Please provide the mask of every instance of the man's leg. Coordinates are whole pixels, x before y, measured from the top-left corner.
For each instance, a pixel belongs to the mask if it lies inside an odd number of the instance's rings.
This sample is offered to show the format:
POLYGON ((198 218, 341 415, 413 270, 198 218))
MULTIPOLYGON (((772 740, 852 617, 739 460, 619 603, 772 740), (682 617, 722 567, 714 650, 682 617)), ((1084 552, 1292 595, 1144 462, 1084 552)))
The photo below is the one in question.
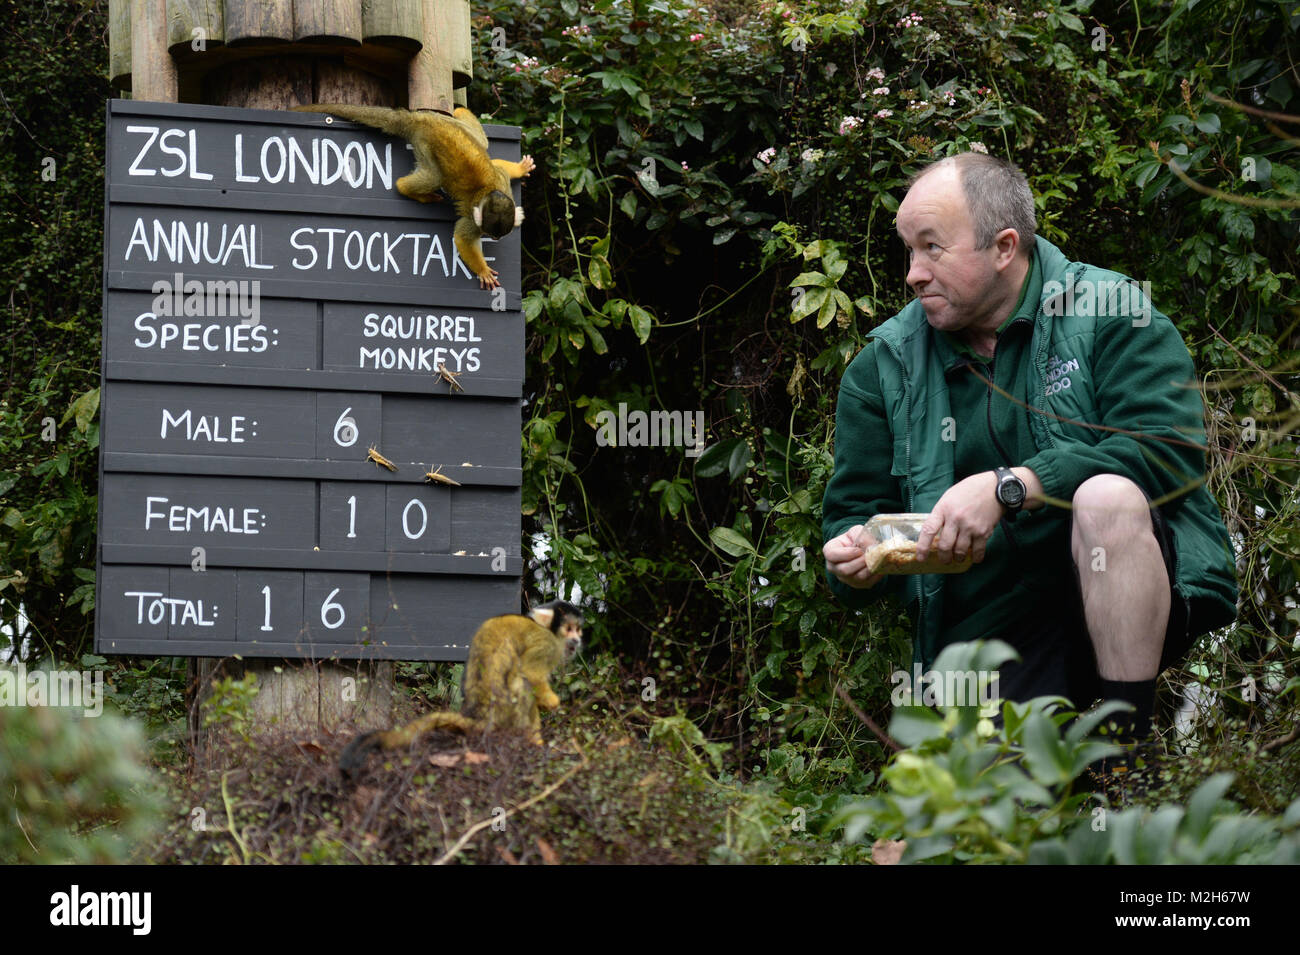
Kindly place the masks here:
POLYGON ((1170 581, 1161 550, 1153 532, 1151 511, 1146 496, 1133 481, 1117 475, 1098 475, 1082 483, 1073 499, 1071 549, 1079 579, 1086 626, 1095 653, 1103 698, 1126 700, 1137 709, 1130 732, 1139 739, 1149 734, 1155 687, 1170 612, 1170 581))
POLYGON ((1153 680, 1157 675, 1169 615, 1170 583, 1159 544, 1154 536, 1150 509, 1143 491, 1129 479, 1116 475, 1098 475, 1082 483, 1073 498, 1072 554, 1078 572, 1087 628, 1097 657, 1098 673, 1104 681, 1153 680))

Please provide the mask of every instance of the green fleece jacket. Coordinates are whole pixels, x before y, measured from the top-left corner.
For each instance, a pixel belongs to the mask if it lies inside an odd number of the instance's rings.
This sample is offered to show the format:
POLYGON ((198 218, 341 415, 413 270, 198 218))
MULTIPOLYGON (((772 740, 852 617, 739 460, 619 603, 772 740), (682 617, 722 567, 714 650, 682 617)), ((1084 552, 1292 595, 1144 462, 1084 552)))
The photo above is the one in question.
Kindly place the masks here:
MULTIPOLYGON (((1197 636, 1234 620, 1237 594, 1233 554, 1219 508, 1205 487, 1204 408, 1187 348, 1172 322, 1152 306, 1138 285, 1123 275, 1068 260, 1052 243, 1038 237, 1019 306, 999 330, 994 359, 984 359, 930 327, 918 300, 880 326, 845 372, 837 404, 835 470, 823 498, 823 540, 829 540, 878 513, 928 512, 955 481, 999 465, 1028 467, 1038 475, 1047 496, 1068 501, 1082 482, 1103 472, 1129 477, 1160 505, 1175 534, 1175 591, 1188 607, 1190 632, 1197 636)), ((1049 504, 1002 523, 989 541, 985 561, 964 574, 895 576, 868 590, 852 589, 828 574, 832 590, 848 605, 860 609, 890 593, 906 602, 915 625, 914 658, 926 669, 946 643, 1011 633, 1020 621, 1060 606, 1075 582, 1069 550, 1068 513, 1049 504)))

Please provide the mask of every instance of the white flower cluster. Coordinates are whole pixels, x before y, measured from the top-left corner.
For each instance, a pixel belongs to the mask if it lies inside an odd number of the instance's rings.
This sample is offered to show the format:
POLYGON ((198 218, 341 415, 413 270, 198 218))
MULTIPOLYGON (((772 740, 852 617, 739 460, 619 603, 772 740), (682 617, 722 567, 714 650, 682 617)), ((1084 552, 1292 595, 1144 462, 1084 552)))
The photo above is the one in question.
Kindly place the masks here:
POLYGON ((561 31, 563 36, 585 36, 590 34, 591 30, 589 25, 581 24, 583 25, 575 25, 568 27, 561 31))
POLYGON ((880 119, 885 119, 891 117, 893 114, 892 110, 886 108, 878 111, 874 114, 874 117, 880 119))
POLYGON ((895 26, 899 28, 909 28, 920 25, 924 19, 920 14, 912 13, 907 13, 900 20, 896 22, 895 26))
POLYGON ((865 74, 866 79, 870 80, 874 80, 878 82, 884 82, 885 78, 885 73, 879 68, 873 68, 865 74))
POLYGON ((988 155, 988 149, 982 142, 970 142, 970 151, 988 155))
POLYGON ((882 86, 873 89, 870 94, 874 96, 888 95, 891 89, 887 86, 882 86))
POLYGON ((850 115, 844 117, 839 124, 838 131, 840 135, 844 135, 861 126, 863 121, 860 117, 850 115))
POLYGON ((756 158, 765 165, 770 164, 775 157, 776 151, 774 147, 769 147, 758 153, 756 158))

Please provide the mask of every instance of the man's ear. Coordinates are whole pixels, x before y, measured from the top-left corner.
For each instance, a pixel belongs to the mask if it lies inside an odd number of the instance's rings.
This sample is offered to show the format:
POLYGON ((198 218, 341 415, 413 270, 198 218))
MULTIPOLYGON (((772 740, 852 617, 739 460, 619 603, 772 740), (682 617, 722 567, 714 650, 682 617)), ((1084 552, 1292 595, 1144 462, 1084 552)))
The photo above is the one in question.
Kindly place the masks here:
POLYGON ((998 260, 997 264, 999 268, 1004 268, 1011 263, 1019 252, 1020 244, 1018 232, 1012 228, 1007 228, 995 235, 994 246, 997 251, 998 260))

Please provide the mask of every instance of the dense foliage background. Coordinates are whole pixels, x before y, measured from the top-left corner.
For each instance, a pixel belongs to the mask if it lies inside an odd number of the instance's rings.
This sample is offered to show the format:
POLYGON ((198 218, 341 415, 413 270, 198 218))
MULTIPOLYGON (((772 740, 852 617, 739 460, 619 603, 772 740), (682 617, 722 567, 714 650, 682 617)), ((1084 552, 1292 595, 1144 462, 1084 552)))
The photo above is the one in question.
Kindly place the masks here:
MULTIPOLYGON (((529 366, 523 443, 526 540, 546 540, 532 564, 538 589, 576 585, 595 609, 595 649, 612 655, 614 709, 691 719, 715 748, 717 779, 744 785, 740 816, 768 835, 741 840, 729 815, 725 857, 807 857, 767 832, 794 806, 806 810, 809 833, 846 821, 853 795, 874 792, 888 752, 835 691, 843 687, 876 722, 889 722, 889 673, 909 660, 910 627, 893 606, 858 615, 830 599, 820 554, 820 499, 832 465, 835 399, 841 374, 868 332, 909 300, 892 219, 907 176, 925 162, 973 147, 1012 159, 1026 171, 1038 200, 1040 231, 1072 256, 1151 281, 1156 304, 1175 319, 1201 372, 1208 407, 1210 482, 1240 549, 1241 612, 1236 626, 1203 641, 1184 668, 1164 674, 1161 732, 1171 759, 1164 796, 1179 800, 1213 771, 1236 774, 1201 799, 1279 814, 1295 799, 1300 776, 1297 575, 1300 565, 1297 250, 1300 8, 1274 0, 1179 0, 1157 3, 842 0, 811 3, 496 1, 475 6, 477 76, 468 105, 491 121, 519 125, 539 167, 525 188, 524 254, 529 366), (596 415, 620 408, 704 413, 707 450, 695 459, 682 448, 601 446, 596 415)), ((87 658, 93 595, 105 45, 102 2, 1 3, 0 244, 4 379, 0 418, 0 620, 22 636, 11 656, 108 669, 117 705, 162 733, 179 718, 179 666, 87 658)), ((905 809, 875 806, 852 834, 916 836, 905 809)), ((890 763, 881 792, 924 769, 890 763)), ((949 759, 949 748, 930 745, 926 759, 949 759)), ((933 727, 909 738, 934 743, 933 727)))

